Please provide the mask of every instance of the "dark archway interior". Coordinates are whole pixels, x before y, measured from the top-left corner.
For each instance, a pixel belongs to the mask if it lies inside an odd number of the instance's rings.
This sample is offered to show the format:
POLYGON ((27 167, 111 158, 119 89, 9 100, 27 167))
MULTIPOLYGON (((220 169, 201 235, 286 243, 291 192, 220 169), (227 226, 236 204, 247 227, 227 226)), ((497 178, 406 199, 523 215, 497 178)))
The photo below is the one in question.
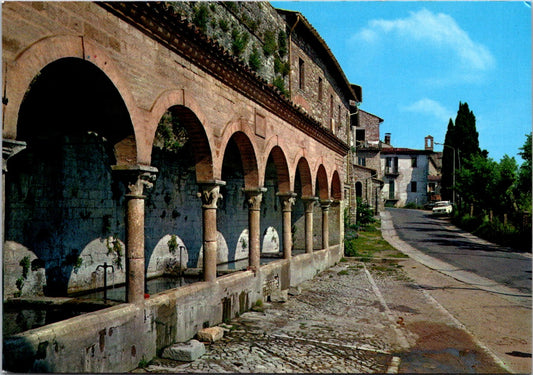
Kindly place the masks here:
POLYGON ((235 137, 232 137, 227 144, 223 159, 222 174, 222 180, 226 182, 225 186, 221 187, 221 193, 223 197, 219 202, 219 209, 217 219, 217 226, 218 230, 223 236, 228 247, 228 261, 234 260, 237 246, 240 246, 244 251, 248 246, 248 241, 242 241, 238 244, 241 233, 248 228, 248 208, 243 190, 245 186, 244 168, 239 148, 236 141, 235 137))
POLYGON ((25 96, 19 112, 19 116, 17 128, 17 139, 29 142, 46 141, 67 135, 82 135, 90 131, 94 132, 106 138, 112 146, 133 133, 133 127, 126 107, 119 93, 106 75, 97 67, 93 64, 77 58, 64 58, 47 65, 33 80, 25 96))
MULTIPOLYGON (((148 271, 149 266, 157 261, 153 256, 163 258, 162 254, 155 252, 157 244, 168 247, 167 243, 160 244, 161 239, 167 235, 176 236, 183 242, 188 254, 187 268, 193 268, 197 267, 202 241, 202 232, 193 228, 202 228, 201 200, 196 196, 199 190, 197 182, 197 154, 204 145, 198 146, 199 137, 191 137, 191 133, 202 133, 203 129, 195 129, 200 125, 195 116, 185 107, 173 106, 164 114, 159 123, 152 150, 152 165, 158 169, 158 175, 153 188, 146 191, 145 238, 145 267, 148 271)), ((170 258, 162 263, 166 265, 160 270, 164 273, 173 273, 172 264, 178 266, 179 250, 169 248, 164 256, 170 258), (173 252, 175 256, 171 256, 169 252, 173 252)))
POLYGON ((358 198, 362 198, 363 193, 362 188, 363 187, 361 182, 356 182, 355 186, 356 188, 356 197, 358 198))
MULTIPOLYGON (((6 177, 6 208, 5 239, 22 244, 36 255, 39 261, 37 265, 46 269, 46 280, 41 283, 46 295, 63 296, 69 292, 69 280, 74 272, 81 272, 88 264, 88 258, 83 258, 82 253, 88 244, 95 239, 111 236, 124 240, 124 213, 123 204, 124 188, 112 179, 111 166, 116 164, 114 145, 124 139, 133 136, 133 127, 124 102, 113 83, 94 64, 75 58, 64 58, 48 65, 35 77, 25 96, 19 112, 17 139, 27 141, 27 149, 10 160, 6 177)), ((74 288, 89 289, 97 285, 89 281, 80 283, 74 288)), ((124 267, 123 263, 117 254, 115 266, 124 267)), ((89 278, 92 271, 87 269, 89 278)))
POLYGON ((263 193, 261 208, 261 216, 260 220, 261 226, 261 237, 262 251, 265 250, 265 246, 274 247, 278 247, 280 252, 282 249, 282 244, 280 240, 282 237, 282 215, 281 204, 277 195, 279 188, 278 168, 275 163, 272 153, 268 157, 265 172, 265 178, 264 187, 268 190, 263 193), (275 240, 274 238, 265 237, 269 228, 272 232, 272 228, 277 232, 278 236, 277 244, 271 242, 275 240))

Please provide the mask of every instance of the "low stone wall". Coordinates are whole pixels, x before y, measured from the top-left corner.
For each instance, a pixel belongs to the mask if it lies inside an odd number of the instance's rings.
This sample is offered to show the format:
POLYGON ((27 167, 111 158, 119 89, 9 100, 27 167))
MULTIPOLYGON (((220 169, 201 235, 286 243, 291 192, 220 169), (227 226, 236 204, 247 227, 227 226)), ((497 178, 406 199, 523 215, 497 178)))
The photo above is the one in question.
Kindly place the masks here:
POLYGON ((21 333, 4 340, 3 366, 5 370, 22 373, 27 372, 124 372, 136 368, 141 360, 149 360, 160 353, 167 346, 176 342, 183 342, 193 338, 200 329, 218 324, 248 310, 259 300, 267 300, 272 293, 297 285, 338 262, 342 255, 341 245, 335 245, 326 250, 295 256, 290 261, 284 259, 264 265, 255 273, 250 270, 219 277, 214 283, 200 282, 154 295, 144 301, 144 305, 125 304, 90 313, 21 333))

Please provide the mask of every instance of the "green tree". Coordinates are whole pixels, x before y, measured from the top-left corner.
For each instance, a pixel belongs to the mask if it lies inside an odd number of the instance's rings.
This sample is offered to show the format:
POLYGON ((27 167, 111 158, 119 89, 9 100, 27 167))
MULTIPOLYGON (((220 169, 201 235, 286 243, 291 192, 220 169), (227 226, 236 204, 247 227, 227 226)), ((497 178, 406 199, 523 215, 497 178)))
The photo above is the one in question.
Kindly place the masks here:
POLYGON ((524 161, 519 168, 517 180, 515 188, 515 196, 517 200, 518 208, 522 210, 531 211, 532 199, 532 133, 526 135, 526 140, 519 154, 524 161))
POLYGON ((455 128, 452 119, 450 118, 445 138, 444 146, 443 150, 442 167, 441 192, 443 200, 452 200, 453 192, 453 185, 454 151, 451 147, 455 148, 454 138, 454 132, 455 128))
POLYGON ((493 194, 496 184, 499 179, 499 165, 491 159, 487 158, 480 154, 475 154, 464 161, 460 170, 456 172, 457 176, 456 184, 458 193, 462 196, 462 201, 465 206, 472 204, 478 209, 482 208, 485 209, 493 205, 494 198, 493 194))
POLYGON ((491 208, 497 213, 509 213, 514 211, 516 199, 513 189, 516 184, 518 170, 518 166, 514 157, 509 157, 508 155, 504 155, 498 166, 497 180, 496 180, 493 193, 494 200, 491 208))
POLYGON ((479 154, 481 151, 479 147, 479 141, 478 139, 479 135, 476 129, 476 119, 473 113, 469 108, 467 102, 463 103, 459 102, 459 108, 455 122, 454 139, 454 143, 456 150, 459 150, 459 157, 463 160, 469 159, 473 155, 479 154))
POLYGON ((475 155, 482 155, 487 158, 488 152, 481 152, 478 139, 479 135, 476 129, 476 121, 475 116, 469 108, 468 104, 459 102, 459 107, 454 124, 450 118, 445 140, 445 146, 443 152, 442 183, 442 191, 443 199, 450 200, 453 195, 453 169, 454 151, 455 153, 455 164, 456 182, 457 180, 458 170, 462 168, 465 163, 475 155))

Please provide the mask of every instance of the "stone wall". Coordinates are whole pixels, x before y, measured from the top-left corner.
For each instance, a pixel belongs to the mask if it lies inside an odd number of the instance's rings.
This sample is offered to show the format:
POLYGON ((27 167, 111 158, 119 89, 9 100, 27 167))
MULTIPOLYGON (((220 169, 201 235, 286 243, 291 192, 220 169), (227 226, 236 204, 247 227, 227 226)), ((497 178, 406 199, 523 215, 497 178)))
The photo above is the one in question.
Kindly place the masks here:
POLYGON ((127 372, 137 367, 140 361, 148 361, 167 346, 175 342, 183 342, 193 338, 200 328, 219 324, 226 318, 230 319, 250 308, 258 300, 267 300, 272 293, 295 286, 337 263, 342 255, 342 248, 336 245, 328 251, 324 250, 310 254, 304 254, 294 257, 290 263, 286 260, 280 260, 261 267, 257 275, 250 271, 242 272, 218 278, 216 283, 201 282, 155 295, 145 301, 144 305, 124 304, 73 318, 12 336, 4 341, 4 369, 20 373, 35 372, 87 372, 91 373, 114 372, 127 372))
POLYGON ((103 139, 95 134, 88 134, 78 137, 72 136, 55 139, 55 143, 38 144, 33 148, 16 156, 10 163, 11 171, 6 177, 6 209, 5 238, 11 242, 11 252, 6 253, 10 260, 3 267, 9 278, 5 284, 4 294, 22 296, 35 294, 60 295, 103 286, 103 269, 96 269, 105 262, 114 266, 114 279, 117 284, 125 281, 124 226, 123 187, 113 182, 110 166, 114 163, 103 139), (35 284, 30 288, 32 273, 45 271, 46 278, 39 276, 39 285, 35 284), (22 265, 27 256, 31 261, 30 267, 22 265))

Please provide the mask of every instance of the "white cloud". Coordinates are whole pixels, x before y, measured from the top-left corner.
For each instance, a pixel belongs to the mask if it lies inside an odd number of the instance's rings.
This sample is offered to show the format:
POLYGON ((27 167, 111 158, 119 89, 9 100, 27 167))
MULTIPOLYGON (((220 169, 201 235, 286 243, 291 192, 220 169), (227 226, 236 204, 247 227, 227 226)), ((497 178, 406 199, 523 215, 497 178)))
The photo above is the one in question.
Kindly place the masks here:
POLYGON ((438 48, 445 48, 451 50, 458 58, 461 63, 467 68, 479 71, 485 71, 491 69, 495 63, 493 56, 487 47, 472 40, 466 31, 461 28, 451 16, 441 13, 435 14, 426 9, 415 12, 411 12, 407 18, 391 20, 378 19, 370 21, 368 27, 362 29, 350 39, 353 40, 362 40, 368 42, 374 42, 382 35, 390 34, 408 41, 415 41, 438 48))
POLYGON ((446 125, 448 120, 452 117, 451 112, 439 103, 438 102, 428 98, 423 98, 407 106, 402 107, 401 110, 412 112, 424 114, 432 116, 438 120, 444 122, 446 125))

